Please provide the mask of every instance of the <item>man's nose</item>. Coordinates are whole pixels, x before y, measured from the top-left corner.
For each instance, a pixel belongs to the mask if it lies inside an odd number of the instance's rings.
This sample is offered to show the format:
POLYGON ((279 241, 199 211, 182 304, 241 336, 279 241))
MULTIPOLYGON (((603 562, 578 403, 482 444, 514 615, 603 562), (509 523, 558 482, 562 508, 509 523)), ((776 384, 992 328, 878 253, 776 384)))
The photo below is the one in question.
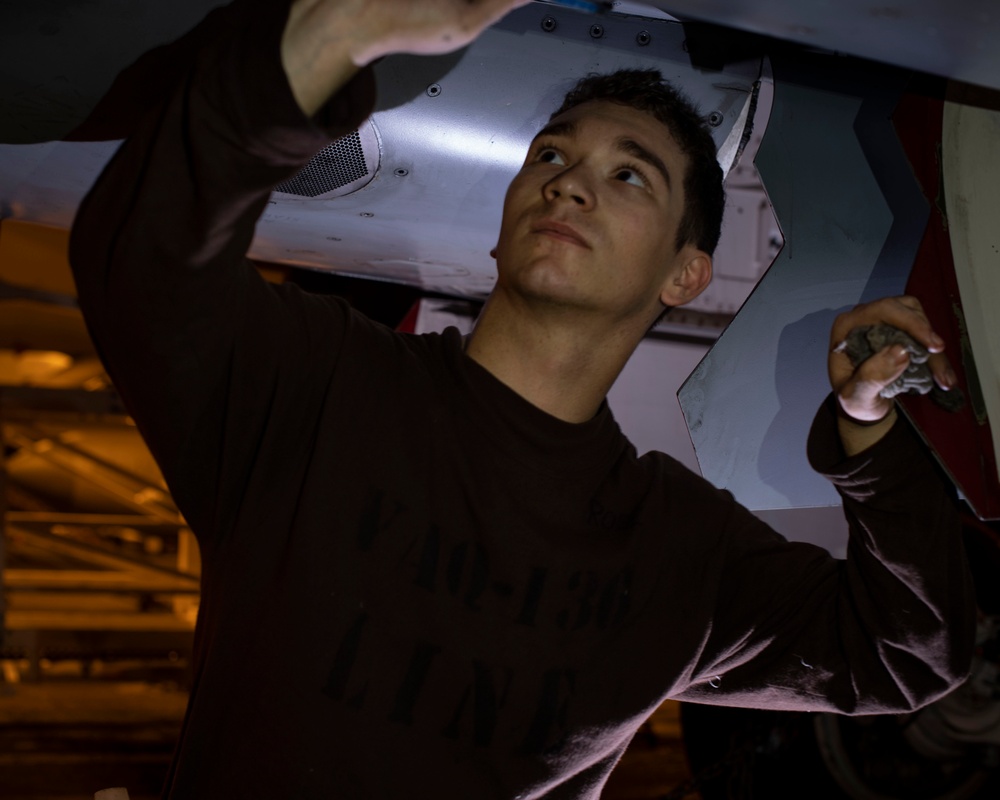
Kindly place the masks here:
POLYGON ((575 166, 560 172, 550 180, 543 188, 544 197, 550 202, 568 201, 585 208, 593 206, 595 199, 591 183, 581 166, 575 166))

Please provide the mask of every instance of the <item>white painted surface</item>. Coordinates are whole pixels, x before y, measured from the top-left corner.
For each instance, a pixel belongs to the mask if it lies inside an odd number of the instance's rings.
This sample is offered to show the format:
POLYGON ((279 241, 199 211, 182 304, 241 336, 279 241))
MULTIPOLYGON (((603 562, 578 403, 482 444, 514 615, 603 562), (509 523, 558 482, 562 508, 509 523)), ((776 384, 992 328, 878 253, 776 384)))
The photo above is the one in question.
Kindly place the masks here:
POLYGON ((707 351, 707 346, 646 339, 638 347, 609 393, 608 401, 623 431, 641 454, 653 450, 667 453, 697 473, 701 474, 687 427, 676 394, 680 385, 696 366, 707 351))
POLYGON ((942 153, 945 196, 953 258, 968 332, 992 430, 994 452, 1000 463, 1000 386, 1000 324, 997 316, 1000 305, 1000 167, 1000 112, 971 105, 949 102, 944 108, 942 153))

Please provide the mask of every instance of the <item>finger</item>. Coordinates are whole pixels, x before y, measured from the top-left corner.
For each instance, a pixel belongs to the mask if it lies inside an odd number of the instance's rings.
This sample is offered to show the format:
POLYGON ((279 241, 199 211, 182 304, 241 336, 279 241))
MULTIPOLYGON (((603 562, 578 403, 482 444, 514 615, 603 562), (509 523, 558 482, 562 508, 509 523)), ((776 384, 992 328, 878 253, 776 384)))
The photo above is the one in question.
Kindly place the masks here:
POLYGON ((831 347, 835 347, 846 338, 850 331, 857 327, 884 323, 904 331, 932 353, 938 353, 943 351, 945 344, 942 338, 936 333, 926 315, 919 300, 911 296, 884 298, 883 299, 861 305, 837 317, 831 330, 831 347))
POLYGON ((911 310, 914 314, 913 319, 919 322, 922 330, 918 331, 919 336, 913 336, 927 348, 930 353, 938 353, 943 352, 945 345, 943 338, 936 333, 920 302, 916 297, 905 295, 897 298, 901 305, 911 310))
POLYGON ((947 356, 943 353, 934 353, 929 356, 927 364, 935 381, 939 387, 945 390, 950 390, 956 387, 959 382, 947 356))
POLYGON ((885 298, 869 303, 860 305, 836 318, 831 333, 832 343, 837 344, 845 339, 847 334, 856 327, 884 323, 900 329, 906 332, 932 352, 940 352, 944 346, 943 340, 936 334, 919 301, 911 296, 885 298))

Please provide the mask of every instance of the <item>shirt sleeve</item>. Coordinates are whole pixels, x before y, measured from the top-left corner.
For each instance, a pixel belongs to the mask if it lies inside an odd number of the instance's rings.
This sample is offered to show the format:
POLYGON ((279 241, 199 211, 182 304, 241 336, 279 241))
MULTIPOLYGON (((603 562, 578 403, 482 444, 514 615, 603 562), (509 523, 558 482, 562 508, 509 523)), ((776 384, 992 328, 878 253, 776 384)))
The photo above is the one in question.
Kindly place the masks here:
POLYGON ((957 506, 952 491, 909 424, 901 418, 885 437, 866 451, 847 458, 841 447, 831 398, 819 411, 810 434, 808 449, 811 465, 833 482, 842 498, 850 532, 846 561, 835 560, 820 547, 787 541, 733 502, 725 532, 716 542, 719 564, 702 599, 712 603, 711 620, 689 684, 675 695, 678 699, 727 705, 864 714, 899 712, 916 709, 942 696, 966 678, 971 661, 976 621, 973 587, 963 547, 957 506))
MULTIPOLYGON (((212 13, 199 30, 137 62, 124 85, 142 85, 143 72, 170 64, 171 86, 127 125, 130 133, 79 208, 71 234, 70 259, 84 316, 106 369, 157 460, 183 514, 201 540, 230 528, 253 457, 276 419, 294 420, 303 429, 318 419, 322 384, 354 319, 339 301, 307 295, 290 285, 268 285, 244 258, 273 186, 296 172, 329 140, 355 129, 374 106, 374 80, 370 70, 362 71, 310 121, 294 101, 280 61, 280 39, 287 14, 288 2, 243 3, 212 13)), ((295 430, 288 430, 288 448, 295 447, 295 430)))

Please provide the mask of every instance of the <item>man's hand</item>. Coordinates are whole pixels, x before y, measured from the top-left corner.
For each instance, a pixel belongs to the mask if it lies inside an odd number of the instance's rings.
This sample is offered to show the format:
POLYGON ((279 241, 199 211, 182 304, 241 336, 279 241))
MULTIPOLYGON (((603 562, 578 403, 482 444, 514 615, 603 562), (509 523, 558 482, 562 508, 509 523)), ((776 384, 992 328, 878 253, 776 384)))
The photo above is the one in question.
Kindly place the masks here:
POLYGON ((842 412, 839 427, 846 453, 852 455, 872 445, 889 431, 896 419, 894 401, 880 396, 880 391, 898 378, 910 364, 909 357, 902 345, 890 345, 872 356, 855 368, 846 354, 837 348, 854 328, 884 323, 906 332, 930 352, 928 365, 936 383, 943 389, 954 388, 956 378, 943 352, 944 342, 933 330, 918 300, 908 296, 883 299, 859 306, 837 317, 832 328, 828 367, 829 378, 842 412))
POLYGON ((282 39, 281 56, 294 96, 305 113, 311 116, 362 67, 390 53, 441 54, 456 50, 472 42, 483 30, 513 9, 527 4, 530 0, 294 0, 282 39))

